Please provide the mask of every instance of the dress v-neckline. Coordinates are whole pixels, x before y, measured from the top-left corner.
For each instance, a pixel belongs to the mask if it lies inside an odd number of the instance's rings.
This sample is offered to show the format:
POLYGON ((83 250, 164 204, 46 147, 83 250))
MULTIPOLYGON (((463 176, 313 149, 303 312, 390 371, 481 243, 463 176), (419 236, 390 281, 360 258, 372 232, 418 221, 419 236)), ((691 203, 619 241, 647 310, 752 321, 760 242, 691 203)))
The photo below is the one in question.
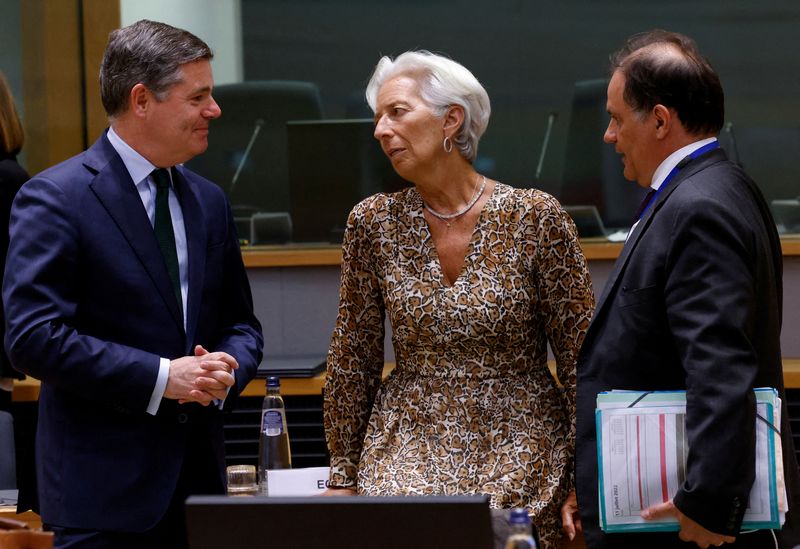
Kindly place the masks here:
POLYGON ((487 200, 483 205, 468 242, 461 264, 461 268, 457 277, 449 284, 444 270, 442 266, 437 246, 434 241, 430 226, 424 215, 424 204, 421 196, 415 189, 415 196, 414 213, 422 218, 424 232, 422 238, 422 244, 430 258, 436 267, 437 273, 434 279, 442 288, 449 289, 456 287, 465 276, 469 267, 467 259, 473 254, 481 236, 480 229, 485 220, 485 212, 493 204, 498 189, 499 183, 495 181, 493 189, 487 200))

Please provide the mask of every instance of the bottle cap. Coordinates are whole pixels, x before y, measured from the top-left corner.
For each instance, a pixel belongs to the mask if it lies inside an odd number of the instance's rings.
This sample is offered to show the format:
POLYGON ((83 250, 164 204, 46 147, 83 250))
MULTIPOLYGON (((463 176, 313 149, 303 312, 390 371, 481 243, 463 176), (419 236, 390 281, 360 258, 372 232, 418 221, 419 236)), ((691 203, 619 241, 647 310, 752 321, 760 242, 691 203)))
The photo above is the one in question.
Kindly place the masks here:
POLYGON ((530 517, 525 509, 516 508, 511 510, 508 518, 508 522, 510 525, 523 524, 528 525, 532 523, 530 517))
POLYGON ((275 376, 268 376, 267 378, 266 385, 268 388, 271 387, 280 387, 280 381, 279 377, 275 376))

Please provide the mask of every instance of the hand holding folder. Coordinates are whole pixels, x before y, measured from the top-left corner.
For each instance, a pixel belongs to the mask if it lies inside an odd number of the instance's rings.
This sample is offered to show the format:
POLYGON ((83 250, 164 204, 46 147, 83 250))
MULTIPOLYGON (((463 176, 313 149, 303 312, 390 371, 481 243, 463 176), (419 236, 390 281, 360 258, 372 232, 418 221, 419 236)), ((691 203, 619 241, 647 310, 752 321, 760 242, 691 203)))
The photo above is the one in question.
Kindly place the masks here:
MULTIPOLYGON (((677 519, 669 517, 648 521, 641 517, 643 509, 671 500, 686 478, 685 470, 688 447, 685 425, 686 391, 613 391, 597 394, 596 418, 599 473, 600 527, 607 532, 648 531, 675 531, 680 528, 677 519)), ((780 399, 775 389, 756 389, 757 416, 756 425, 756 475, 742 529, 779 529, 784 522, 787 506, 779 430, 775 427, 780 425, 780 399)))

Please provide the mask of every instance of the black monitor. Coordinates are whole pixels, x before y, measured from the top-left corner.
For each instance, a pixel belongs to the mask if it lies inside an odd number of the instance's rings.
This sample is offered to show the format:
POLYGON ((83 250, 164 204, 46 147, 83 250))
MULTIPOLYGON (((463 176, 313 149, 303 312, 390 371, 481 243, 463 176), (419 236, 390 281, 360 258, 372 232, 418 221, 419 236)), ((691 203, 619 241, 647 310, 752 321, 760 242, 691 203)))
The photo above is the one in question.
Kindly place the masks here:
POLYGON ((623 174, 624 168, 619 155, 612 144, 605 143, 602 138, 610 120, 606 107, 608 79, 603 79, 576 81, 565 148, 565 160, 562 185, 557 195, 558 200, 563 204, 588 204, 596 206, 606 228, 614 231, 631 226, 631 217, 646 193, 645 189, 625 179, 623 174))
POLYGON ((408 185, 394 170, 374 137, 374 122, 370 119, 354 119, 350 120, 316 120, 287 122, 290 195, 290 210, 293 228, 292 240, 296 242, 314 242, 337 243, 341 242, 349 211, 362 199, 379 192, 394 192, 408 185))
POLYGON ((186 502, 188 540, 190 549, 248 549, 271 548, 314 549, 354 549, 377 546, 383 549, 489 549, 494 547, 488 496, 367 497, 363 496, 341 497, 293 497, 289 498, 205 496, 192 496, 186 502))
POLYGON ((606 233, 605 226, 595 205, 563 205, 564 209, 573 220, 576 226, 580 238, 601 237, 605 237, 606 233))
POLYGON ((733 124, 728 124, 719 136, 720 145, 725 148, 730 159, 740 164, 759 186, 767 201, 778 200, 797 199, 800 187, 797 182, 797 160, 800 155, 800 127, 739 126, 734 128, 733 124))
POLYGON ((225 84, 214 87, 214 96, 224 115, 211 122, 207 151, 186 162, 187 167, 218 184, 228 194, 236 217, 242 218, 239 228, 240 237, 251 239, 250 228, 244 226, 252 214, 258 212, 287 212, 289 204, 289 188, 285 124, 287 120, 322 118, 321 96, 316 84, 309 82, 274 80, 263 80, 225 84))

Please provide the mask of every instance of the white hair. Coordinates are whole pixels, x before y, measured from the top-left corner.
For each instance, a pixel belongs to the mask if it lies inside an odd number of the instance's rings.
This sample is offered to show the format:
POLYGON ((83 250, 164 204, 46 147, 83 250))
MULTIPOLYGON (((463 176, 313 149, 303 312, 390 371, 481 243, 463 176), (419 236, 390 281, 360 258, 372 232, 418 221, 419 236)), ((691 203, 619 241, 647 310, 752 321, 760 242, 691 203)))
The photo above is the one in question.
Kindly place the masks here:
POLYGON ((421 97, 437 117, 443 117, 451 105, 460 105, 464 111, 464 120, 453 140, 461 155, 471 163, 477 155, 478 143, 487 126, 491 111, 490 101, 487 92, 471 72, 460 64, 448 58, 423 50, 405 52, 393 59, 385 55, 379 60, 367 86, 365 96, 370 107, 375 113, 378 93, 383 84, 390 79, 399 76, 407 76, 416 80, 419 85, 421 97))

